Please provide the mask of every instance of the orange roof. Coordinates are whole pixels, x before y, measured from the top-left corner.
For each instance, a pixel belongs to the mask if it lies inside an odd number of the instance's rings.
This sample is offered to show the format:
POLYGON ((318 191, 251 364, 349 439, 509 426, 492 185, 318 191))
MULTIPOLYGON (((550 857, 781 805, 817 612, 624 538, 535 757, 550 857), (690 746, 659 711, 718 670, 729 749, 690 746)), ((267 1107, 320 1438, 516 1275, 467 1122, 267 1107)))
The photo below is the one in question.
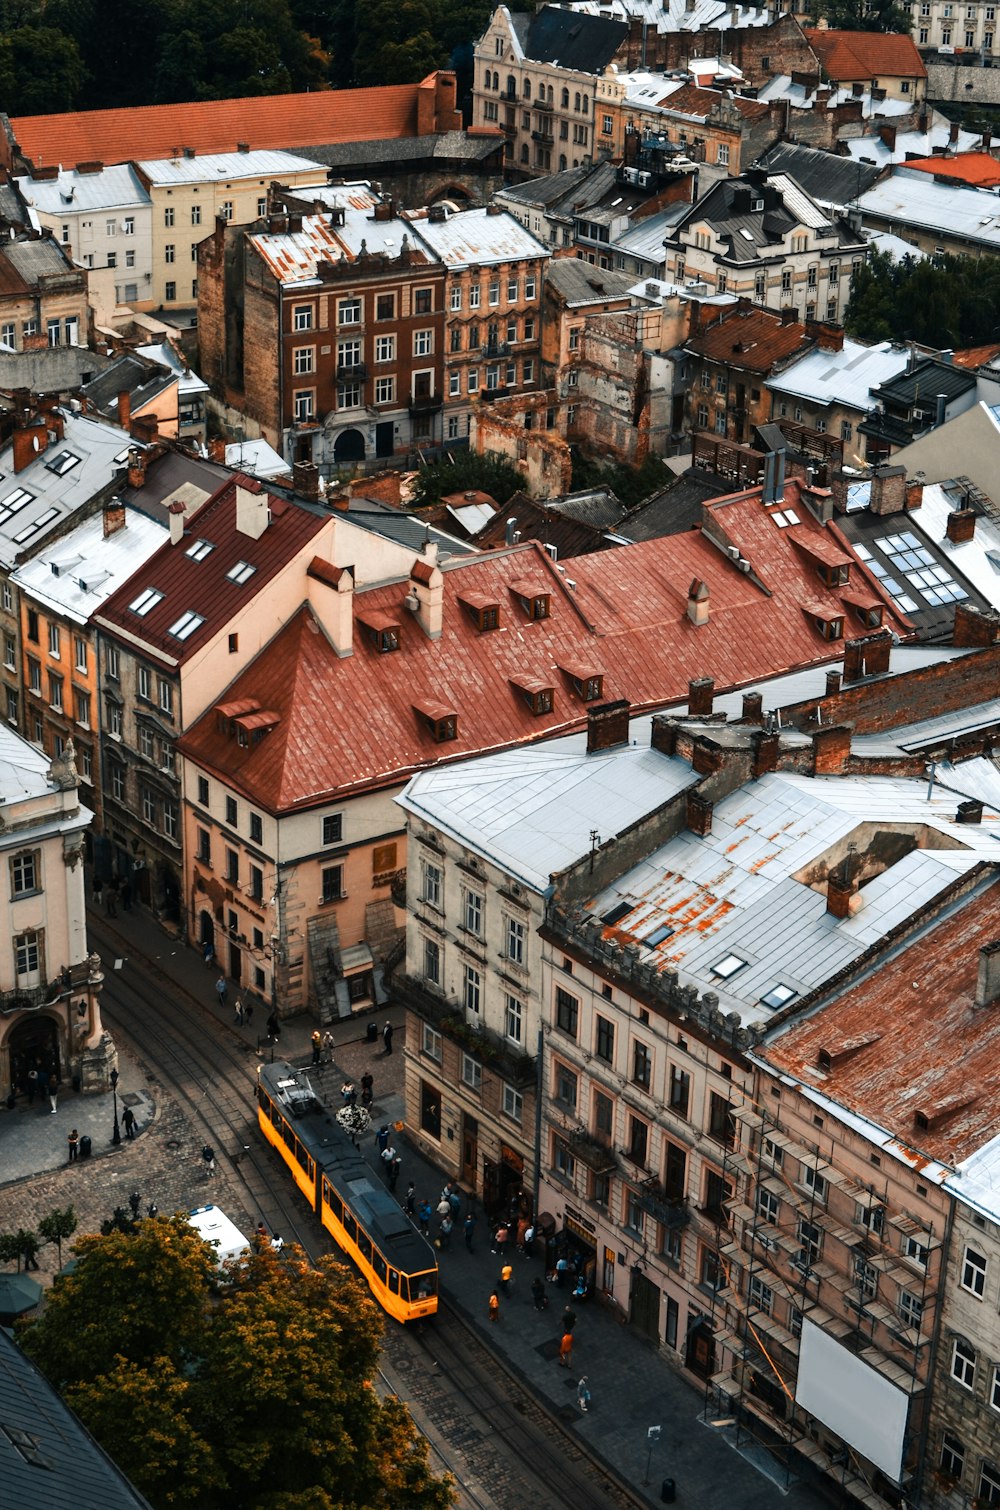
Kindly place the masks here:
POLYGON ((967 1157, 995 1135, 1000 1121, 1000 1010, 995 1003, 980 1011, 974 1006, 980 946, 994 942, 1000 895, 1000 883, 993 883, 864 979, 758 1052, 777 1070, 790 1072, 833 1101, 890 1132, 911 1149, 951 1164, 967 1157), (818 1057, 823 1050, 832 1057, 832 1067, 820 1070, 818 1057))
MULTIPOLYGON (((801 610, 802 602, 833 609, 850 622, 837 589, 828 589, 788 539, 795 529, 778 529, 761 505, 760 491, 726 500, 723 527, 743 537, 756 517, 757 537, 747 548, 763 586, 698 531, 577 558, 569 581, 535 542, 444 565, 443 633, 432 641, 403 607, 409 579, 356 592, 352 656, 338 657, 312 606, 305 604, 225 693, 227 702, 249 697, 280 716, 268 736, 246 749, 228 736, 210 708, 179 742, 185 757, 236 786, 254 803, 273 813, 311 807, 357 792, 401 784, 418 768, 537 740, 585 726, 588 706, 555 668, 600 664, 604 699, 627 698, 637 711, 686 702, 690 678, 710 674, 720 688, 745 686, 784 669, 826 662, 842 653, 801 610), (458 715, 457 738, 439 744, 413 707, 445 705, 458 715), (696 627, 687 616, 688 587, 694 577, 709 586, 709 622, 696 627), (533 620, 517 601, 526 584, 549 593, 549 616, 533 620), (462 605, 478 598, 500 607, 498 627, 484 632, 462 605), (555 688, 550 711, 535 713, 516 688, 555 688), (381 652, 369 625, 398 624, 398 648, 381 652)), ((821 535, 825 528, 801 506, 802 530, 821 535)), ((888 605, 885 623, 906 633, 908 626, 888 605)), ((799 500, 795 481, 786 488, 789 501, 799 500)), ((142 586, 141 573, 129 584, 133 596, 142 586)))
POLYGON ((816 53, 828 78, 834 82, 873 82, 880 77, 926 78, 926 69, 912 38, 906 34, 859 31, 847 31, 813 28, 804 30, 804 34, 816 53))
POLYGON ((22 154, 36 166, 70 165, 91 160, 111 164, 137 159, 158 159, 178 154, 185 146, 195 148, 199 154, 234 152, 241 142, 253 149, 277 150, 352 141, 409 137, 417 135, 418 84, 258 97, 12 118, 11 125, 22 154))
POLYGON ((955 179, 976 187, 993 188, 1000 185, 1000 163, 987 152, 966 152, 949 156, 937 155, 922 159, 908 158, 905 165, 907 169, 914 169, 942 177, 955 179))
POLYGON ((704 118, 714 107, 728 98, 729 102, 745 120, 758 120, 768 115, 770 108, 767 103, 748 99, 734 94, 688 84, 666 96, 660 101, 659 108, 667 115, 677 113, 704 118))
POLYGON ((693 333, 687 343, 686 349, 694 354, 711 361, 763 373, 769 372, 775 363, 810 350, 814 344, 803 326, 795 320, 785 321, 779 313, 757 306, 738 305, 729 309, 712 323, 693 333))
POLYGON ((961 368, 972 370, 992 362, 1000 355, 1000 344, 995 343, 987 345, 979 346, 954 352, 952 358, 953 364, 961 368))

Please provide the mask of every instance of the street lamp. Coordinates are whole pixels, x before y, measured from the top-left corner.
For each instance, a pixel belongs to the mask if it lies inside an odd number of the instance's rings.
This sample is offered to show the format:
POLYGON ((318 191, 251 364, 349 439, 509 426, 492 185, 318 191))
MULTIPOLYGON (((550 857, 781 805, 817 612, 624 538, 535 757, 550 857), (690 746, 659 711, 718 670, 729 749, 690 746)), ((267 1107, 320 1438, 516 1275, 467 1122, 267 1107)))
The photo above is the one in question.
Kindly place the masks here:
POLYGON ((117 1086, 119 1079, 119 1073, 117 1069, 111 1069, 110 1078, 113 1094, 114 1120, 112 1139, 112 1144, 116 1146, 120 1145, 121 1141, 121 1134, 120 1130, 117 1106, 117 1086))

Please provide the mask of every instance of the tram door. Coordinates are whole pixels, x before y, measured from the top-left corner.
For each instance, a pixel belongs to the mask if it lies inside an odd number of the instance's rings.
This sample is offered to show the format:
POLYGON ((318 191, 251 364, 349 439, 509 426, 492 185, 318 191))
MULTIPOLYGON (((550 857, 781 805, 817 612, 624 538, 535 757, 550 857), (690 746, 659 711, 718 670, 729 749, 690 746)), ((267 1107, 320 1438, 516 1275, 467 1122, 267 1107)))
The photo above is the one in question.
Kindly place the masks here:
POLYGON ((462 1145, 462 1183, 470 1192, 475 1190, 478 1167, 478 1119, 463 1113, 462 1145))

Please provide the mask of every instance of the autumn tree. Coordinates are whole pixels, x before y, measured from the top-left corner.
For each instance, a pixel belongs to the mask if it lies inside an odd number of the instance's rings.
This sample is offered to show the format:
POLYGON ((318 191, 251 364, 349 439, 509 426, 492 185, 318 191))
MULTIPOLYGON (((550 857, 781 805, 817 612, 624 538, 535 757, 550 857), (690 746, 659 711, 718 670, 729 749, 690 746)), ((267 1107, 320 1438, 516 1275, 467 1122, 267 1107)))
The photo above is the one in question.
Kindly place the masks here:
POLYGON ((75 1273, 58 1279, 44 1314, 23 1329, 23 1343, 102 1445, 156 1507, 194 1505, 204 1510, 240 1505, 248 1510, 380 1510, 402 1505, 418 1510, 446 1510, 453 1502, 451 1484, 431 1474, 425 1445, 399 1401, 381 1401, 372 1384, 381 1339, 381 1315, 368 1294, 344 1266, 327 1257, 314 1269, 297 1249, 277 1256, 268 1248, 226 1265, 220 1277, 212 1249, 179 1217, 140 1223, 136 1231, 82 1239, 75 1273))
POLYGON ((72 1236, 77 1227, 77 1220, 73 1206, 65 1208, 55 1208, 39 1222, 38 1229, 39 1234, 48 1243, 56 1243, 57 1247, 59 1268, 62 1268, 62 1242, 72 1236))

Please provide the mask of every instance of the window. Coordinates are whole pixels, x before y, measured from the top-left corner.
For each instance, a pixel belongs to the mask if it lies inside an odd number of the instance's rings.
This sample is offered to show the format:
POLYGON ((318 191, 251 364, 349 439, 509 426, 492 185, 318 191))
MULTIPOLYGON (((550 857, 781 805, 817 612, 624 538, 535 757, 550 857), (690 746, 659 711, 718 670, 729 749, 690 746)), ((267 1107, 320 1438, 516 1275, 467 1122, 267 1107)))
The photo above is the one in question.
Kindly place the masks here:
POLYGON ((442 870, 437 864, 424 860, 422 864, 422 874, 421 897, 423 901, 436 908, 440 908, 441 904, 442 880, 442 870))
POLYGON ((505 994, 505 1036, 515 1042, 520 1043, 522 1039, 523 1005, 519 999, 509 994, 505 994))
POLYGON ((646 1166, 648 1151, 648 1125, 633 1114, 629 1115, 628 1153, 631 1159, 642 1167, 646 1166))
POLYGON ((39 888, 38 882, 39 868, 39 853, 35 851, 27 851, 13 857, 10 862, 11 887, 12 897, 17 898, 36 892, 39 888))
MULTIPOLYGON (((234 210, 234 205, 232 201, 222 201, 220 208, 220 215, 225 221, 230 222, 233 220, 234 210)), ((192 217, 192 224, 200 223, 192 217)))
POLYGON ((433 1060, 441 1061, 441 1035, 425 1022, 422 1027, 422 1052, 433 1060))
POLYGON ((464 966, 463 987, 463 1004, 466 1010, 478 1014, 481 1008, 481 975, 479 970, 467 964, 464 966))
POLYGON ((321 872, 322 893, 321 902, 325 904, 340 900, 344 896, 343 877, 343 869, 342 865, 338 865, 323 868, 321 872))
POLYGON ((650 1086, 652 1063, 651 1051, 646 1044, 636 1041, 633 1045, 633 1061, 632 1078, 634 1083, 648 1090, 650 1086))
POLYGON ((122 738, 122 712, 121 707, 116 704, 109 703, 108 708, 108 731, 111 736, 117 738, 122 738))
POLYGON ((942 1440, 942 1449, 940 1461, 941 1470, 947 1477, 961 1478, 965 1463, 965 1447, 961 1440, 949 1432, 944 1432, 942 1440))
POLYGON ((923 1302, 921 1298, 905 1290, 899 1292, 898 1311, 904 1325, 919 1332, 923 1313, 923 1302))
POLYGON ((294 331, 306 331, 313 329, 313 318, 314 314, 313 307, 309 305, 293 306, 292 317, 292 327, 294 331))
POLYGON ((152 760, 154 755, 154 737, 152 729, 146 725, 140 725, 138 732, 138 741, 140 754, 148 760, 152 760))
POLYGON ((596 1044, 595 1051, 598 1058, 609 1064, 613 1063, 614 1053, 615 1027, 612 1021, 598 1015, 596 1019, 596 1044))
POLYGON ((30 932, 15 937, 15 964, 18 983, 22 985, 33 984, 39 975, 39 951, 37 934, 30 932))
POLYGON ((903 1256, 922 1268, 926 1268, 929 1255, 929 1248, 915 1237, 909 1236, 904 1238, 901 1249, 903 1256))
POLYGON ((962 1263, 961 1286, 978 1298, 983 1298, 985 1289, 987 1266, 987 1261, 985 1257, 972 1247, 966 1246, 962 1263))
POLYGON ((878 1287, 878 1270, 861 1255, 856 1255, 854 1262, 854 1277, 863 1302, 870 1302, 876 1299, 878 1287))
POLYGON ((523 1108, 523 1098, 521 1094, 508 1085, 504 1085, 503 1092, 503 1114, 519 1124, 522 1120, 523 1108))
POLYGON ((563 1031, 575 1039, 578 1031, 579 1005, 578 999, 560 987, 556 988, 556 1024, 563 1031))
POLYGON ((225 822, 232 827, 236 827, 238 820, 238 808, 236 799, 230 796, 226 796, 225 801, 225 822))
POLYGON ((337 307, 337 320, 339 325, 360 324, 362 316, 362 308, 360 298, 347 298, 339 301, 337 307))
POLYGON ((51 707, 55 710, 61 712, 64 706, 63 695, 63 677, 49 672, 49 699, 51 707))
POLYGON ((294 349, 293 356, 293 371, 295 375, 308 375, 314 371, 314 347, 303 347, 294 349))
POLYGON ((776 1195, 762 1187, 758 1187, 756 1194, 756 1211, 764 1223, 777 1224, 780 1210, 780 1200, 776 1195))
POLYGON ((176 282, 172 281, 168 281, 165 285, 165 302, 172 302, 176 300, 176 282))
POLYGON ((226 861, 225 874, 226 880, 234 884, 238 883, 239 879, 239 856, 237 852, 231 848, 225 847, 225 857, 226 861))
POLYGON ((137 673, 137 696, 146 701, 150 701, 151 683, 151 673, 147 667, 139 666, 137 673))
POLYGON ((379 363, 394 361, 396 353, 396 339, 394 335, 376 337, 375 345, 375 360, 379 363))
POLYGON ((720 166, 728 166, 730 159, 730 152, 729 145, 721 142, 718 147, 717 156, 717 161, 720 166))
MULTIPOLYGON (((126 268, 134 268, 136 264, 136 252, 132 249, 127 249, 125 255, 125 264, 126 268)), ((136 288, 135 284, 130 285, 126 285, 126 288, 136 288)), ((135 293, 128 297, 135 298, 135 293)))
POLYGON ((325 815, 322 820, 322 841, 323 845, 337 844, 343 841, 343 815, 339 813, 330 815, 325 815))
POLYGON ((414 314, 423 315, 433 312, 433 290, 429 288, 423 288, 415 290, 414 299, 414 314))
POLYGON ((193 611, 187 611, 169 627, 168 633, 180 640, 187 640, 204 622, 204 617, 193 611))
POLYGON ((91 701, 89 693, 74 689, 75 721, 82 726, 89 728, 91 723, 91 701))
POLYGON ((258 902, 263 901, 263 872, 260 867, 250 863, 249 868, 249 876, 250 880, 249 889, 251 898, 258 902))
POLYGON ((478 284, 470 285, 469 298, 470 309, 479 309, 481 301, 481 286, 478 284))
POLYGON ((381 321, 395 319, 396 297, 393 293, 378 295, 376 299, 376 320, 381 321))
POLYGON ((670 1107, 679 1116, 687 1118, 689 1110, 690 1090, 690 1076, 685 1072, 676 1066, 671 1066, 670 1081, 670 1107))
POLYGON ((426 980, 435 985, 441 985, 441 953, 440 946, 436 940, 425 939, 423 952, 424 956, 423 971, 426 980))
POLYGON ((990 1407, 1000 1412, 1000 1365, 994 1365, 992 1372, 989 1400, 990 1407))
POLYGON ((567 1066, 557 1061, 555 1067, 555 1099, 565 1107, 575 1110, 577 1105, 578 1083, 578 1075, 567 1066))
POLYGON ((4 665, 7 670, 16 670, 16 646, 14 638, 9 635, 5 635, 4 640, 4 665))
POLYGON ((166 244, 164 248, 164 259, 166 264, 173 264, 175 261, 175 244, 166 244))
POLYGON ((801 1246, 797 1261, 799 1267, 809 1269, 814 1262, 818 1260, 821 1249, 822 1235, 819 1227, 801 1217, 798 1223, 798 1240, 801 1246))
POLYGON ((772 1315, 773 1307, 773 1290, 756 1275, 750 1279, 749 1288, 749 1297, 752 1307, 766 1315, 772 1315))
POLYGON ((396 377, 382 377, 375 380, 375 403, 378 405, 391 403, 395 401, 396 377))
POLYGON ((801 1171, 801 1183, 812 1192, 818 1203, 825 1204, 828 1192, 828 1184, 825 1178, 812 1166, 804 1165, 801 1171))
POLYGON ((463 894, 464 898, 464 926, 467 931, 477 936, 481 936, 483 931, 483 919, 484 897, 479 893, 466 889, 463 894))
POLYGON ((735 1139, 735 1121, 731 1107, 727 1099, 713 1092, 710 1096, 709 1117, 709 1132, 712 1137, 729 1147, 733 1146, 735 1139))
POLYGON ((958 1337, 954 1339, 951 1364, 951 1377, 965 1389, 973 1390, 974 1386, 976 1363, 976 1351, 965 1339, 958 1337))
POLYGON ((716 1292, 725 1288, 727 1283, 724 1269, 719 1256, 714 1250, 703 1248, 701 1254, 701 1260, 699 1274, 699 1281, 702 1286, 716 1292))
POLYGON ((112 796, 119 801, 125 801, 125 771, 124 767, 115 762, 110 764, 110 788, 112 796))
POLYGON ((639 1193, 626 1187, 625 1198, 624 1227, 638 1236, 642 1235, 644 1227, 645 1214, 640 1203, 639 1193))
POLYGON ((310 390, 293 391, 293 418, 296 423, 311 423, 314 413, 314 393, 310 390))

